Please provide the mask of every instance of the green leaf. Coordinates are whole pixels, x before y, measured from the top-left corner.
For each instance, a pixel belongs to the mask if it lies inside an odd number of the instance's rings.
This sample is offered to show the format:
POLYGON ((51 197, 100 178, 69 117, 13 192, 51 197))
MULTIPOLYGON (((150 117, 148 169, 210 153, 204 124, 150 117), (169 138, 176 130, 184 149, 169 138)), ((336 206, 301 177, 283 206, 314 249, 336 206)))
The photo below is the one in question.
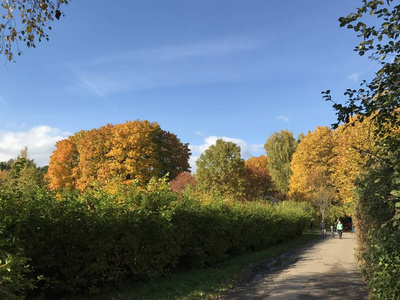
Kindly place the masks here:
MULTIPOLYGON (((400 190, 393 190, 389 193, 392 195, 396 197, 400 197, 400 190)), ((400 202, 396 203, 396 207, 397 205, 397 204, 400 202)))

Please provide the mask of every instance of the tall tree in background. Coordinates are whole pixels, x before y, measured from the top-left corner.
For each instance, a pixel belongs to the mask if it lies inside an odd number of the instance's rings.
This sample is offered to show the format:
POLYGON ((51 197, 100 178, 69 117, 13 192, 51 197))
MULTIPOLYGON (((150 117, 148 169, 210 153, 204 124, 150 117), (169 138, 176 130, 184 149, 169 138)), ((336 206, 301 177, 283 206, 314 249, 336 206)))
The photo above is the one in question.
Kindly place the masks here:
POLYGON ((335 188, 341 201, 350 209, 353 205, 355 184, 360 175, 367 171, 367 162, 370 157, 380 155, 379 152, 380 149, 378 139, 374 134, 375 126, 370 117, 361 122, 357 117, 352 117, 349 122, 349 126, 340 125, 337 130, 333 131, 333 136, 335 141, 335 145, 333 149, 334 154, 331 163, 331 182, 335 188))
POLYGON ((331 183, 331 178, 332 160, 334 156, 333 149, 335 145, 332 131, 327 127, 317 127, 314 132, 309 132, 301 142, 293 156, 291 164, 292 175, 290 179, 290 194, 299 197, 298 195, 303 195, 304 199, 314 204, 319 210, 323 218, 334 199, 334 189, 331 183))
POLYGON ((182 143, 175 134, 168 132, 159 129, 156 133, 155 142, 156 140, 156 147, 159 149, 158 154, 158 161, 160 165, 160 172, 156 175, 160 178, 168 174, 169 179, 172 180, 178 176, 181 172, 187 172, 190 168, 189 160, 190 154, 188 150, 189 144, 187 143, 182 143))
POLYGON ((73 137, 68 138, 57 142, 55 146, 56 148, 53 153, 50 157, 48 172, 46 176, 49 183, 49 187, 52 189, 65 188, 71 188, 71 189, 76 187, 77 173, 77 169, 79 154, 77 150, 76 144, 73 137))
POLYGON ((245 161, 246 188, 246 199, 250 201, 254 200, 265 199, 269 196, 276 196, 277 192, 268 171, 268 157, 262 155, 258 157, 252 157, 245 161))
POLYGON ((108 178, 109 170, 105 167, 107 156, 106 156, 110 151, 112 146, 113 126, 108 124, 97 129, 93 129, 88 131, 80 131, 74 135, 74 140, 76 141, 77 149, 79 156, 75 157, 78 159, 77 166, 77 170, 79 170, 79 174, 76 179, 76 188, 83 190, 85 189, 95 182, 99 181, 103 181, 108 178))
POLYGON ((268 161, 268 169, 271 177, 278 191, 279 191, 283 194, 287 194, 288 190, 289 181, 291 172, 290 167, 292 156, 295 151, 297 147, 297 142, 294 138, 292 132, 287 130, 282 130, 278 133, 273 133, 267 140, 264 146, 267 155, 268 161))
POLYGON ((51 29, 50 23, 55 19, 59 19, 62 15, 61 8, 64 5, 68 4, 69 0, 57 0, 53 1, 49 0, 31 1, 33 0, 9 0, 1 2, 1 8, 3 9, 2 20, 0 24, 0 54, 4 54, 10 62, 14 58, 15 54, 19 55, 23 54, 18 45, 19 41, 23 43, 28 47, 36 47, 36 42, 40 42, 44 39, 49 40, 47 31, 51 29))
POLYGON ((190 154, 188 144, 184 144, 173 134, 163 131, 158 124, 137 120, 123 124, 109 125, 88 131, 80 131, 73 136, 56 144, 56 149, 50 158, 48 175, 50 187, 54 189, 66 187, 83 190, 96 184, 105 185, 110 192, 118 184, 128 184, 136 180, 142 185, 147 184, 153 177, 160 178, 168 174, 172 180, 180 172, 188 171, 190 166, 188 162, 190 154))
POLYGON ((205 152, 201 154, 200 158, 196 161, 197 169, 195 176, 199 188, 206 192, 216 193, 237 199, 243 199, 245 190, 245 163, 240 154, 240 147, 232 142, 227 142, 221 139, 218 139, 215 145, 210 146, 205 152))

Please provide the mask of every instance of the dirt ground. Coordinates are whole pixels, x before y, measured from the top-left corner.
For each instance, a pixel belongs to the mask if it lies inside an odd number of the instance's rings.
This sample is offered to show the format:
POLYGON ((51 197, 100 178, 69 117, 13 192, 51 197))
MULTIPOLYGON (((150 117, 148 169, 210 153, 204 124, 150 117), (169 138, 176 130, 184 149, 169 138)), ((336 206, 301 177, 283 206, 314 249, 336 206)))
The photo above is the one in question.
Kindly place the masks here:
POLYGON ((334 239, 328 235, 326 238, 284 254, 262 265, 250 276, 242 281, 230 292, 222 298, 227 300, 250 299, 263 299, 292 300, 297 299, 304 300, 327 299, 333 300, 340 299, 364 300, 368 298, 367 290, 354 256, 355 242, 355 236, 350 233, 344 233, 341 241, 338 236, 334 239))

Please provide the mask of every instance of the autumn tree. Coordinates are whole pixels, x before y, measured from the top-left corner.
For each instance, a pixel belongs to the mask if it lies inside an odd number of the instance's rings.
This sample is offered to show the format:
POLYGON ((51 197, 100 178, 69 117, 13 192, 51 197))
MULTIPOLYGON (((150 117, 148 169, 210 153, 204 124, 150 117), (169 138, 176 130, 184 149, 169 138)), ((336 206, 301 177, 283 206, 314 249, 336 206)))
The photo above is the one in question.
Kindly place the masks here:
POLYGON ((50 157, 48 172, 46 176, 48 180, 50 189, 66 188, 70 188, 71 189, 76 187, 76 181, 78 176, 77 171, 77 167, 78 163, 79 155, 76 144, 72 136, 70 138, 59 141, 55 144, 56 149, 55 149, 50 157))
POLYGON ((76 188, 82 190, 83 190, 90 186, 95 182, 100 181, 105 181, 109 176, 109 171, 106 165, 107 155, 111 149, 112 145, 113 129, 113 125, 108 124, 97 129, 93 129, 88 131, 82 131, 75 134, 74 137, 79 155, 77 158, 77 169, 79 173, 76 179, 76 188))
POLYGON ((173 191, 178 192, 182 192, 188 187, 195 187, 196 183, 196 181, 193 175, 189 172, 181 172, 174 179, 170 181, 170 190, 173 191))
POLYGON ((245 188, 245 163, 240 154, 240 147, 232 142, 228 142, 218 138, 215 145, 211 145, 205 152, 201 154, 200 158, 196 161, 197 169, 195 176, 198 186, 202 191, 221 194, 236 199, 243 199, 245 188))
POLYGON ((288 188, 291 171, 290 169, 290 165, 292 158, 292 156, 295 151, 297 147, 297 142, 294 138, 292 132, 287 130, 282 130, 277 133, 273 133, 267 140, 264 146, 268 159, 268 169, 271 177, 278 191, 285 195, 288 191, 288 188))
POLYGON ((58 19, 64 14, 60 11, 62 6, 68 4, 69 0, 42 0, 38 1, 24 0, 9 0, 1 2, 1 7, 3 9, 2 20, 0 24, 0 54, 4 54, 10 62, 14 58, 15 54, 20 55, 23 53, 19 48, 19 42, 21 42, 27 46, 35 48, 37 42, 40 42, 44 39, 49 41, 49 37, 47 33, 51 28, 50 23, 56 19, 58 19))
POLYGON ((276 193, 275 187, 269 174, 268 167, 268 158, 264 155, 257 157, 252 157, 245 161, 245 167, 246 189, 246 199, 250 201, 253 200, 264 199, 268 196, 275 196, 277 192, 276 193))
POLYGON ((56 144, 56 149, 50 159, 48 176, 50 181, 50 187, 54 189, 65 187, 77 188, 82 190, 97 184, 108 186, 108 192, 119 184, 129 184, 135 180, 141 185, 146 185, 153 177, 160 178, 168 174, 172 180, 179 172, 188 171, 190 166, 188 162, 190 154, 188 144, 184 144, 173 134, 163 131, 158 124, 137 120, 115 125, 109 124, 100 128, 87 131, 80 131, 71 137, 56 144))
POLYGON ((334 154, 333 149, 335 145, 332 131, 327 127, 317 127, 314 132, 309 132, 304 138, 298 146, 296 151, 293 155, 293 159, 291 165, 292 175, 290 179, 290 196, 298 197, 302 194, 302 198, 314 204, 319 210, 324 218, 329 206, 334 200, 334 189, 331 183, 332 161, 334 154))
POLYGON ((159 149, 158 154, 158 161, 160 165, 159 172, 157 176, 161 178, 167 175, 170 180, 172 180, 182 173, 187 172, 190 168, 189 160, 190 154, 188 149, 189 145, 188 143, 182 143, 174 133, 167 132, 160 129, 156 131, 155 141, 157 149, 159 149))
POLYGON ((354 199, 354 190, 356 182, 360 175, 367 171, 367 163, 369 158, 373 156, 379 156, 380 148, 378 138, 374 135, 375 125, 370 117, 362 122, 356 117, 352 117, 349 122, 349 126, 340 125, 337 130, 333 131, 333 136, 335 141, 335 145, 333 149, 334 154, 331 163, 331 182, 335 188, 342 203, 350 207, 354 199))

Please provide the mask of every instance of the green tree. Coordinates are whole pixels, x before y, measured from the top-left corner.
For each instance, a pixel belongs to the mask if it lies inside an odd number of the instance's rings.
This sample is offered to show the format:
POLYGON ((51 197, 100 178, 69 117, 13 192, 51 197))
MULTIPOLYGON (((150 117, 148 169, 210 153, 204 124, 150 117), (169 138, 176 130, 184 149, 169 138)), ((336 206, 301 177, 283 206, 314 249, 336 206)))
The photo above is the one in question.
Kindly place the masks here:
POLYGON ((201 154, 200 158, 196 161, 197 169, 195 176, 198 187, 204 192, 210 192, 220 194, 237 199, 243 199, 245 188, 245 163, 240 154, 240 147, 232 142, 228 142, 218 138, 215 145, 210 146, 205 152, 201 154))
POLYGON ((277 133, 273 133, 267 140, 264 146, 268 159, 268 169, 271 177, 278 191, 279 191, 283 194, 287 194, 288 190, 290 176, 291 174, 290 165, 292 158, 292 156, 295 151, 297 147, 297 143, 293 136, 293 132, 286 130, 282 130, 277 133))
POLYGON ((60 9, 64 5, 68 4, 69 0, 44 0, 36 1, 28 0, 3 0, 1 3, 1 8, 3 9, 2 20, 0 24, 0 54, 4 54, 10 62, 14 57, 15 53, 20 56, 23 52, 19 49, 18 42, 22 42, 28 47, 36 48, 36 42, 40 42, 44 39, 49 40, 47 31, 51 29, 50 23, 55 19, 59 19, 63 14, 60 9))
POLYGON ((8 186, 12 186, 19 189, 22 193, 28 194, 34 191, 38 187, 44 185, 43 176, 46 169, 45 167, 37 167, 37 166, 33 159, 29 159, 28 154, 28 148, 26 147, 21 150, 21 151, 18 157, 14 159, 11 159, 7 162, 1 163, 3 170, 0 170, 0 183, 8 186))

